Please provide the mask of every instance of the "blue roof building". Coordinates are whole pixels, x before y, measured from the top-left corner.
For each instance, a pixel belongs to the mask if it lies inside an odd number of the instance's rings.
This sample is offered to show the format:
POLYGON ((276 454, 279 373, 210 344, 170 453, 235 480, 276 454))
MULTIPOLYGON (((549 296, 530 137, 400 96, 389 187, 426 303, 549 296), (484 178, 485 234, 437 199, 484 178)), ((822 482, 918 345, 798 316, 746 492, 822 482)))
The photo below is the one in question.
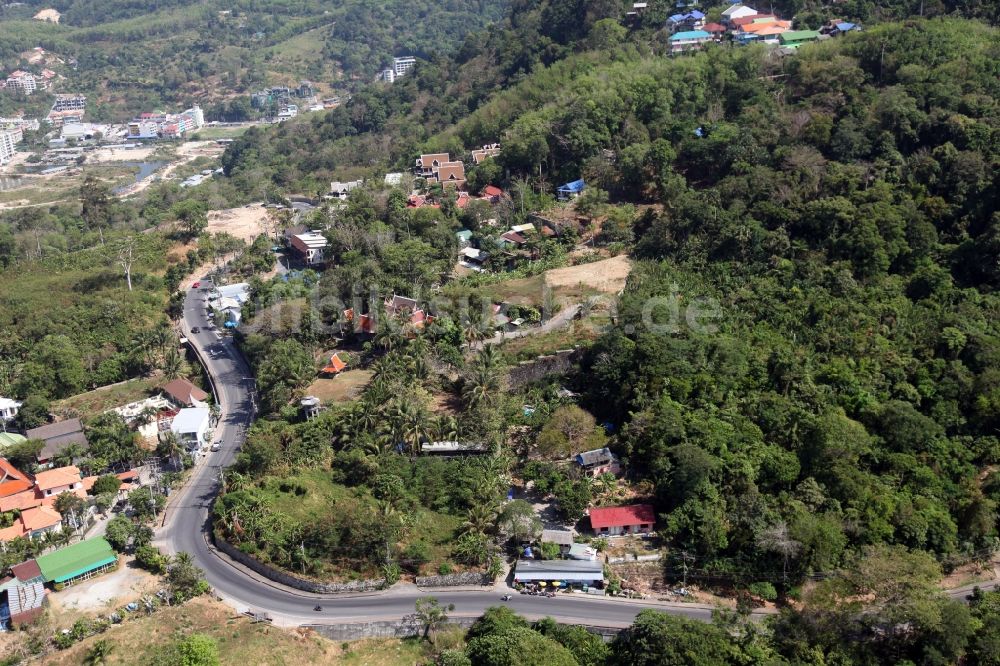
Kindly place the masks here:
POLYGON ((564 201, 578 196, 585 188, 585 181, 582 179, 561 185, 557 190, 558 199, 564 201))

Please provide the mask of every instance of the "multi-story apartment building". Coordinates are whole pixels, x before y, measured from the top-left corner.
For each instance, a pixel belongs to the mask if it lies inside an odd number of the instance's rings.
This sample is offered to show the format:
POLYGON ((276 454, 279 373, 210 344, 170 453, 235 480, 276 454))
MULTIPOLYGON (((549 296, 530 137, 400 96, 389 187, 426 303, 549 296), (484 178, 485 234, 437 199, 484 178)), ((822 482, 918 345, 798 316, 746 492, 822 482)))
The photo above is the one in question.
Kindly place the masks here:
POLYGON ((14 155, 16 151, 15 147, 23 138, 22 130, 18 128, 6 130, 0 130, 0 165, 6 164, 14 155))

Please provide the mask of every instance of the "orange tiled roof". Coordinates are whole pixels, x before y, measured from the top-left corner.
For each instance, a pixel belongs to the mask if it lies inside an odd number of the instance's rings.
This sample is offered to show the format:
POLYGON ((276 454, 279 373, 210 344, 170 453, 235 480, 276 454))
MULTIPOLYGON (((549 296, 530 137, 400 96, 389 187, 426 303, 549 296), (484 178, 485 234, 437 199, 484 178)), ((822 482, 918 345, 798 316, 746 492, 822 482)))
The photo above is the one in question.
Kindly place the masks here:
POLYGON ((16 521, 14 524, 6 528, 0 529, 0 542, 5 542, 16 538, 25 536, 26 532, 23 525, 20 521, 16 521))
POLYGON ((42 504, 42 500, 33 488, 10 496, 0 498, 0 512, 6 512, 16 510, 22 510, 38 506, 42 504))
POLYGON ((34 531, 42 529, 50 528, 62 522, 62 517, 60 513, 46 506, 42 506, 26 510, 21 513, 21 521, 26 531, 34 531))
POLYGON ((37 473, 35 476, 35 485, 42 491, 82 482, 81 474, 79 468, 71 465, 71 466, 56 468, 37 473))
POLYGON ((79 488, 67 491, 46 497, 40 500, 41 505, 52 507, 56 502, 59 496, 63 494, 70 493, 85 500, 88 498, 87 493, 83 488, 79 488))
POLYGON ((27 475, 19 471, 10 464, 6 458, 0 458, 0 498, 19 493, 31 488, 33 484, 29 479, 27 475))

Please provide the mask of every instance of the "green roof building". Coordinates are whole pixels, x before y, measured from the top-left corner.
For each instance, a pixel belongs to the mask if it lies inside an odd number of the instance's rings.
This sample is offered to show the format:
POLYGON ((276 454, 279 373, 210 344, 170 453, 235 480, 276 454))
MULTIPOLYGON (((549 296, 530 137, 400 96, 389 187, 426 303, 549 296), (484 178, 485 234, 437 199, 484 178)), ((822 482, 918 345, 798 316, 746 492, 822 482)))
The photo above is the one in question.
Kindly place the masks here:
POLYGON ((819 38, 820 32, 812 30, 794 30, 792 31, 787 31, 778 35, 781 46, 791 48, 797 48, 805 43, 816 41, 819 38))
POLYGON ((26 441, 25 437, 16 433, 0 432, 0 452, 13 445, 26 441))
POLYGON ((104 538, 98 537, 81 542, 38 557, 36 561, 44 581, 64 585, 70 585, 81 580, 85 580, 110 569, 117 564, 117 556, 104 538))

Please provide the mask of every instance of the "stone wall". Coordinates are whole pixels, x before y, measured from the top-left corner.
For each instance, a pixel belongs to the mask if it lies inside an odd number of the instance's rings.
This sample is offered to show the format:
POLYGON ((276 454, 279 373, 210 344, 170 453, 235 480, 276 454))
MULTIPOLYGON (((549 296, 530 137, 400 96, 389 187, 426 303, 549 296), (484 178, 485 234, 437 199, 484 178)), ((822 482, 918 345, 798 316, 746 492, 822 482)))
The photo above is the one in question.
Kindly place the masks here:
POLYGON ((380 590, 386 588, 386 579, 380 579, 356 581, 345 583, 322 583, 300 578, 274 568, 241 551, 221 538, 216 537, 214 541, 217 548, 231 558, 263 576, 271 580, 293 588, 312 593, 328 594, 368 592, 380 590))
MULTIPOLYGON (((328 639, 336 641, 350 641, 368 638, 405 638, 423 635, 424 625, 413 615, 398 621, 377 621, 332 625, 305 625, 328 639)), ((620 632, 619 628, 582 625, 585 629, 602 637, 605 641, 609 641, 620 632)), ((468 629, 479 618, 449 618, 448 625, 468 629)))
POLYGON ((415 580, 417 587, 439 587, 462 586, 487 586, 493 584, 493 579, 486 574, 472 572, 445 575, 418 577, 415 580))
POLYGON ((578 359, 578 351, 573 349, 555 351, 556 353, 539 356, 532 360, 521 362, 510 370, 509 375, 511 389, 517 389, 550 375, 557 374, 563 374, 569 371, 578 359))

